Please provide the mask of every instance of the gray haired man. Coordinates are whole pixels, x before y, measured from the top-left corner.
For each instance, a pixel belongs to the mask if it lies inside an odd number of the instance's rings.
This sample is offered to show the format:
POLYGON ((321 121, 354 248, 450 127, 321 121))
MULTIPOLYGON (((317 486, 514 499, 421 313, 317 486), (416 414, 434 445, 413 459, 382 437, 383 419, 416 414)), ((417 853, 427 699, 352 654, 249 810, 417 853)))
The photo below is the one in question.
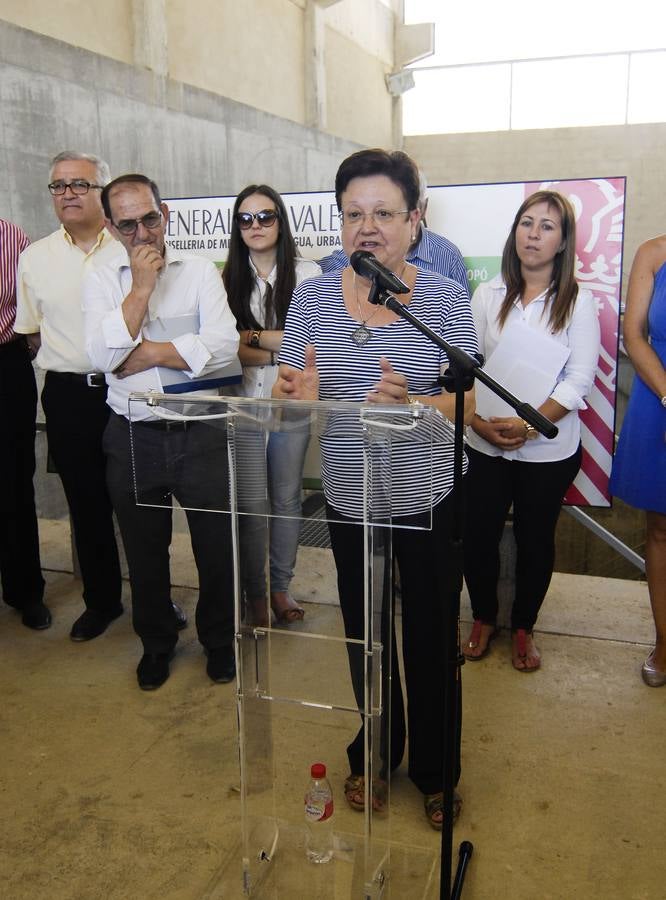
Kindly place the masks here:
POLYGON ((109 165, 96 156, 66 150, 53 158, 48 187, 60 228, 27 248, 20 256, 17 280, 17 311, 15 332, 26 334, 39 366, 46 371, 42 400, 50 455, 61 479, 69 507, 83 584, 84 613, 74 622, 69 636, 77 642, 97 638, 121 612, 121 574, 111 506, 106 485, 102 436, 109 416, 105 375, 95 372, 85 349, 81 291, 83 279, 91 269, 117 254, 120 246, 105 228, 100 192, 110 180, 109 165))

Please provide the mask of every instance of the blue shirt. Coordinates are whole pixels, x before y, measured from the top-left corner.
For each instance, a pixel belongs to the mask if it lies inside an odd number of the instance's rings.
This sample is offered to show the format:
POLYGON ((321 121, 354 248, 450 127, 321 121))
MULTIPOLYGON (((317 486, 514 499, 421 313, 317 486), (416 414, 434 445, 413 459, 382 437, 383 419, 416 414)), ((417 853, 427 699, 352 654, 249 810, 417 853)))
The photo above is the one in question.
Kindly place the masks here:
MULTIPOLYGON (((424 270, 435 272, 454 281, 463 286, 469 297, 469 286, 466 267, 459 249, 450 241, 422 225, 420 238, 416 246, 412 248, 406 257, 407 261, 424 270)), ((318 261, 323 273, 338 271, 349 265, 349 259, 343 250, 337 250, 328 256, 318 261)))

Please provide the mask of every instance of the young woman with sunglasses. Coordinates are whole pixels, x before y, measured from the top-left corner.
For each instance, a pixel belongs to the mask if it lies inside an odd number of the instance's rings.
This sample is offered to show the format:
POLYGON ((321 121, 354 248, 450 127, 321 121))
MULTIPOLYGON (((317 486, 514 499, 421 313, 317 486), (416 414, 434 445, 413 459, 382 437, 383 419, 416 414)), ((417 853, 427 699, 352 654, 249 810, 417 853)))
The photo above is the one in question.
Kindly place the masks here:
MULTIPOLYGON (((228 257, 222 275, 230 307, 236 318, 240 334, 239 356, 243 369, 242 396, 269 399, 278 373, 277 361, 286 317, 294 288, 304 280, 322 274, 315 262, 298 258, 285 207, 280 195, 270 186, 252 184, 240 191, 234 205, 228 257)), ((269 548, 271 608, 278 622, 289 624, 303 619, 304 611, 289 594, 289 585, 293 575, 300 529, 301 504, 300 500, 303 464, 309 436, 305 430, 271 432, 266 448, 266 468, 271 509, 269 548)), ((244 516, 241 555, 244 594, 255 624, 265 624, 267 619, 265 574, 264 570, 265 542, 260 516, 244 516)))

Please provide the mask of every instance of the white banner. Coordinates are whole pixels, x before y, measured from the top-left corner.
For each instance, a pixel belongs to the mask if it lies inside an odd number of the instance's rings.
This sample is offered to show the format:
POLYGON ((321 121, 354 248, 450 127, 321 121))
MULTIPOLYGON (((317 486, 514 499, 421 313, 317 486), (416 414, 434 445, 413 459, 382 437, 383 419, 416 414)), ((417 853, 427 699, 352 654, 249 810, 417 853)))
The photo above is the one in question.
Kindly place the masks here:
MULTIPOLYGON (((466 262, 471 289, 495 276, 500 270, 502 250, 517 210, 527 195, 543 188, 555 189, 569 197, 577 213, 577 280, 595 295, 601 327, 602 345, 597 374, 587 410, 582 413, 583 467, 567 496, 567 502, 577 505, 610 506, 608 483, 614 443, 615 397, 619 323, 625 181, 623 177, 537 182, 429 187, 428 226, 457 244, 466 262)), ((222 266, 227 255, 234 197, 167 199, 170 212, 166 240, 173 249, 204 255, 222 266)), ((337 209, 333 192, 282 194, 299 253, 304 257, 317 260, 341 247, 337 209)))

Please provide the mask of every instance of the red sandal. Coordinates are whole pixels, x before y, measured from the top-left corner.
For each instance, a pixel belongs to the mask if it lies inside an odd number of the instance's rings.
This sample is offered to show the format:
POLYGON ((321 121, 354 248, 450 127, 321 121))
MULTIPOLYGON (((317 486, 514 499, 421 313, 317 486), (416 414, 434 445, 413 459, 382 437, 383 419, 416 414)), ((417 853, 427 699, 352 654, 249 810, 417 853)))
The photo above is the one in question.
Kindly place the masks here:
POLYGON ((537 671, 541 665, 541 658, 536 647, 532 640, 532 645, 531 652, 528 653, 527 638, 532 638, 532 631, 528 631, 524 629, 516 629, 512 634, 512 665, 515 670, 524 673, 529 673, 537 671), (526 665, 529 658, 537 661, 535 665, 526 665))
POLYGON ((473 625, 468 640, 463 649, 463 654, 466 660, 473 661, 478 661, 484 658, 489 652, 491 648, 491 642, 497 635, 499 631, 495 625, 490 625, 479 619, 474 619, 473 625), (482 631, 484 627, 492 629, 487 636, 485 647, 477 654, 472 655, 468 652, 476 649, 481 645, 482 631))

